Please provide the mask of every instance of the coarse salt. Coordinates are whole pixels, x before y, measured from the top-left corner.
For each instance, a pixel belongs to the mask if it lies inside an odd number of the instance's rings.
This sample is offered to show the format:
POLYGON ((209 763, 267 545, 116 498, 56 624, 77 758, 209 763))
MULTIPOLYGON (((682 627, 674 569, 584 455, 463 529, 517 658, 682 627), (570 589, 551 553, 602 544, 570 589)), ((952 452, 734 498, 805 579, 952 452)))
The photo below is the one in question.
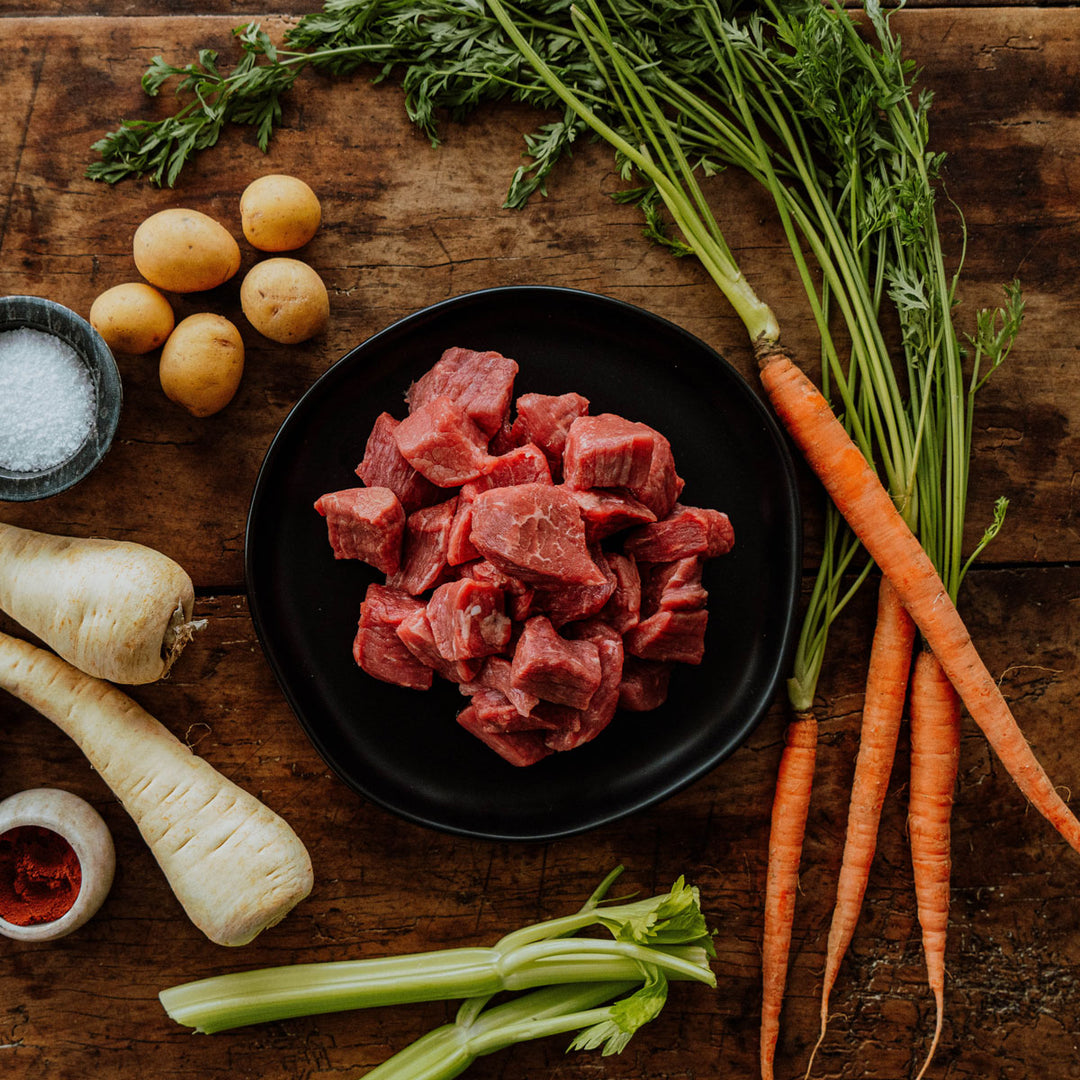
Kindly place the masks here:
POLYGON ((96 391, 89 372, 76 351, 59 337, 32 327, 0 332, 0 467, 16 472, 36 472, 57 466, 73 456, 83 444, 93 428, 96 410, 96 391))

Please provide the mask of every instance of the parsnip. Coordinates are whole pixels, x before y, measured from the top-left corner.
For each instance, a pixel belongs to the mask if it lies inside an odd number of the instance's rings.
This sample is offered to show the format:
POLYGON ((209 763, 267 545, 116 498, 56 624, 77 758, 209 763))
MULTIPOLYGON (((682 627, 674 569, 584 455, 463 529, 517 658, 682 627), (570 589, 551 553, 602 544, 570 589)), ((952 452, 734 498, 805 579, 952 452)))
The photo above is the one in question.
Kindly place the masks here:
POLYGON ((192 752, 138 704, 114 686, 84 674, 60 658, 25 641, 0 633, 0 686, 40 712, 73 739, 134 820, 189 918, 216 944, 236 946, 246 944, 262 930, 276 923, 310 892, 313 880, 310 858, 302 842, 284 820, 192 752))
POLYGON ((61 537, 0 523, 0 608, 81 671, 114 682, 137 685, 156 681, 167 673, 201 622, 192 620, 194 597, 193 583, 182 567, 161 552, 135 542, 61 537))

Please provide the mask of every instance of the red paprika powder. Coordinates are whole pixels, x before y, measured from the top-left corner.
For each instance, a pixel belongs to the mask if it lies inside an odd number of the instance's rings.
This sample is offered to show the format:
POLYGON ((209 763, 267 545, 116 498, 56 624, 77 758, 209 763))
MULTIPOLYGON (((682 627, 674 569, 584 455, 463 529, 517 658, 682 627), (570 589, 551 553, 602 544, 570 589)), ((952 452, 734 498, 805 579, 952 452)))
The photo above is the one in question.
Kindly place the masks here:
POLYGON ((65 914, 75 902, 81 887, 81 867, 75 851, 65 838, 52 830, 39 826, 28 825, 16 827, 0 834, 0 917, 13 925, 26 926, 55 921, 65 914))

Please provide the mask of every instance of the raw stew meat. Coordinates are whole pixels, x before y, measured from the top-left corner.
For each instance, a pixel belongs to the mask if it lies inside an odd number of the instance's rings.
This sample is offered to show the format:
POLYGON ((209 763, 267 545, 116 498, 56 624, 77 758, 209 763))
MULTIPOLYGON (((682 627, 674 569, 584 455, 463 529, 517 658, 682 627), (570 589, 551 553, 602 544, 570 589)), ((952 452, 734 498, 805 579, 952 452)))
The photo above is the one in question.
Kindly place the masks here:
POLYGON ((512 395, 519 365, 498 353, 454 347, 406 391, 407 414, 400 420, 385 412, 376 419, 356 472, 363 485, 326 494, 317 500, 335 558, 364 560, 384 577, 367 585, 353 646, 354 660, 370 676, 411 689, 428 690, 436 677, 455 682, 467 700, 456 721, 513 765, 523 766, 590 741, 610 723, 617 710, 649 711, 665 702, 673 665, 701 663, 707 618, 702 562, 730 551, 735 535, 726 513, 681 502, 684 488, 668 440, 651 426, 610 413, 590 414, 590 402, 578 393, 512 395))

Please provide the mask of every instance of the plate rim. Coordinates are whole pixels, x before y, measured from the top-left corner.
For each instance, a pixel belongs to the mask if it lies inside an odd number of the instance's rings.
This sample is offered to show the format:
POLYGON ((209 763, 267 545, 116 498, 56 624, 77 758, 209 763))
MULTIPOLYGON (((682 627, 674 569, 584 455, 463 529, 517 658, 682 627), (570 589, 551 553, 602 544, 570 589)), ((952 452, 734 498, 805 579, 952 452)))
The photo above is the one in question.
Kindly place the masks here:
POLYGON ((280 690, 309 742, 340 782, 364 800, 408 822, 449 835, 496 842, 549 842, 578 835, 625 819, 664 802, 699 781, 733 754, 761 722, 776 696, 795 645, 803 549, 802 505, 797 473, 790 441, 775 417, 747 379, 719 351, 680 325, 646 308, 603 293, 568 286, 513 284, 481 288, 447 297, 404 315, 368 336, 329 365, 298 397, 279 425, 265 451, 253 484, 244 531, 244 582, 249 614, 262 652, 280 690), (356 354, 414 322, 428 321, 446 310, 476 304, 488 298, 510 294, 561 297, 623 309, 685 339, 704 351, 748 389, 747 395, 775 445, 786 481, 786 501, 791 513, 786 545, 789 555, 783 574, 794 583, 778 624, 782 627, 782 644, 767 684, 760 689, 755 707, 719 751, 647 795, 611 810, 591 815, 588 820, 554 829, 512 829, 478 828, 449 823, 381 797, 346 773, 306 715, 268 640, 260 602, 252 585, 254 523, 266 490, 264 480, 275 462, 276 454, 299 415, 325 382, 330 381, 356 354))

